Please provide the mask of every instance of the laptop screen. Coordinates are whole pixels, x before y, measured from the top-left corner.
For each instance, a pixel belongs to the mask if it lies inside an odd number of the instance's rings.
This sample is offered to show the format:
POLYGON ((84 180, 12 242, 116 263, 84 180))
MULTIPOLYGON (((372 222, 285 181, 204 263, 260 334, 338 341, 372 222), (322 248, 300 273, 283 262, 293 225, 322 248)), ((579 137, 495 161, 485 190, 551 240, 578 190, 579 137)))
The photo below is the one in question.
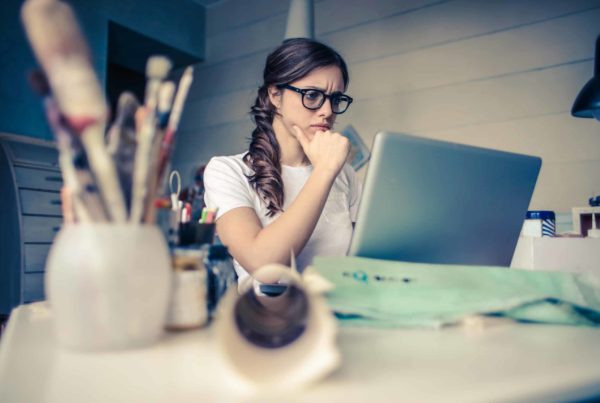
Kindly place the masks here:
POLYGON ((354 256, 428 263, 509 266, 535 185, 541 165, 541 158, 388 132, 380 132, 375 137, 355 229, 349 253, 354 256))

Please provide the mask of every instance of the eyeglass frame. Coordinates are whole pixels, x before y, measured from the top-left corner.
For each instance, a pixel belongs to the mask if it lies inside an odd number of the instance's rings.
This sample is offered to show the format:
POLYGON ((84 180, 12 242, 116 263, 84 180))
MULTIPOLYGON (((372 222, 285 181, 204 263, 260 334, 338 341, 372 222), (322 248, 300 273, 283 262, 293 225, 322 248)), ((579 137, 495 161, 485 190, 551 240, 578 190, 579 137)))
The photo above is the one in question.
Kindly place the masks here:
POLYGON ((302 103, 305 108, 311 110, 317 110, 321 108, 324 104, 327 99, 329 99, 331 105, 332 113, 337 114, 342 114, 347 111, 349 107, 353 101, 353 98, 346 94, 339 92, 335 92, 331 94, 327 94, 323 91, 315 88, 303 89, 293 86, 289 84, 279 84, 276 88, 283 89, 288 89, 298 93, 302 95, 302 103), (306 94, 310 91, 315 91, 321 93, 323 96, 321 104, 316 107, 310 107, 306 106, 304 99, 306 94), (346 107, 343 111, 339 112, 335 112, 333 109, 332 96, 341 97, 345 97, 348 103, 346 107))

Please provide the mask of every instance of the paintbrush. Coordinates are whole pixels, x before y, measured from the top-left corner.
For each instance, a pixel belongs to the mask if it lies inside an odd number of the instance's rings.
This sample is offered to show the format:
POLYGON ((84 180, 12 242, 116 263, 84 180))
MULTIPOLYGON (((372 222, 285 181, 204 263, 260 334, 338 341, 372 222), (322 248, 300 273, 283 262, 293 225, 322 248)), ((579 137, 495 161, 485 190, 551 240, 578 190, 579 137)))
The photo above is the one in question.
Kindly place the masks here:
POLYGON ((178 87, 173 103, 164 137, 161 146, 158 165, 158 183, 162 183, 170 158, 175 139, 176 134, 186 98, 193 80, 193 66, 188 66, 185 70, 178 87))
POLYGON ((135 96, 131 93, 126 91, 119 96, 115 120, 108 132, 108 151, 111 156, 115 164, 124 198, 127 206, 131 205, 134 162, 137 142, 136 137, 136 129, 135 114, 139 107, 139 103, 135 96))
POLYGON ((174 97, 175 93, 175 86, 174 82, 170 81, 166 81, 161 84, 159 89, 158 110, 158 125, 160 129, 166 129, 169 119, 174 97))
POLYGON ((42 71, 37 70, 28 73, 28 80, 32 89, 43 98, 44 108, 47 120, 56 140, 59 152, 59 161, 65 185, 68 189, 68 193, 71 198, 75 215, 80 222, 102 222, 107 220, 107 215, 90 170, 85 153, 79 139, 68 126, 61 113, 56 102, 52 96, 49 85, 42 71))
POLYGON ((159 181, 158 173, 161 144, 163 140, 171 109, 173 98, 175 91, 175 84, 169 80, 161 84, 158 92, 157 121, 158 129, 154 137, 151 152, 149 172, 148 176, 149 196, 146 205, 144 218, 144 222, 148 223, 152 223, 156 221, 156 206, 153 199, 162 195, 156 190, 164 189, 166 184, 159 181))
POLYGON ((160 85, 170 71, 171 63, 168 58, 161 56, 154 56, 149 58, 146 69, 147 81, 145 103, 145 114, 142 125, 138 135, 133 177, 133 190, 130 221, 134 223, 141 223, 148 205, 148 199, 152 203, 153 196, 149 191, 150 184, 149 176, 151 172, 152 146, 156 130, 157 120, 157 116, 158 94, 160 85))
POLYGON ((103 92, 92 65, 89 48, 82 35, 72 10, 67 4, 56 0, 25 0, 21 10, 21 15, 27 36, 37 58, 46 73, 53 94, 62 113, 72 129, 81 136, 81 140, 86 152, 110 217, 117 222, 126 222, 126 211, 116 172, 109 155, 104 146, 104 131, 108 113, 107 106, 103 92))

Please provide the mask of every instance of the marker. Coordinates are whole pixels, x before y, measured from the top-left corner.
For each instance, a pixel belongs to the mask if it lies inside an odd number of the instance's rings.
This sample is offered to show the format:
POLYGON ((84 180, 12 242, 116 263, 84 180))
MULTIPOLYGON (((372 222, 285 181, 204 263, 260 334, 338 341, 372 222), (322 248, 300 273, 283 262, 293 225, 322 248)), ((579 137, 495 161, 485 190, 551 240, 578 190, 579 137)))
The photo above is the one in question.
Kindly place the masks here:
POLYGON ((202 210, 201 215, 199 222, 200 223, 206 223, 207 221, 208 210, 205 206, 202 210))

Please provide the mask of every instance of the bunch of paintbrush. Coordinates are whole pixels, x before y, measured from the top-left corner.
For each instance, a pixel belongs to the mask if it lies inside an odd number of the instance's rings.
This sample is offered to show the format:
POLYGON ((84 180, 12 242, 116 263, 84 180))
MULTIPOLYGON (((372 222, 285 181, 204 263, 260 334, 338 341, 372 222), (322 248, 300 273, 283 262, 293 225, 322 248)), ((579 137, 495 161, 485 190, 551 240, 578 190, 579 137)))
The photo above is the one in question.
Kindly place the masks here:
POLYGON ((131 93, 124 92, 119 99, 116 117, 108 132, 107 144, 105 144, 105 131, 108 118, 108 107, 98 79, 93 68, 89 49, 70 6, 58 0, 26 0, 22 7, 22 18, 28 38, 43 71, 31 74, 30 83, 44 99, 45 113, 55 135, 60 153, 60 163, 66 185, 72 198, 76 217, 83 222, 154 222, 154 200, 163 183, 183 106, 192 80, 192 68, 187 67, 175 95, 175 84, 165 80, 171 68, 171 63, 166 57, 154 56, 149 59, 146 74, 148 79, 143 107, 131 93))

